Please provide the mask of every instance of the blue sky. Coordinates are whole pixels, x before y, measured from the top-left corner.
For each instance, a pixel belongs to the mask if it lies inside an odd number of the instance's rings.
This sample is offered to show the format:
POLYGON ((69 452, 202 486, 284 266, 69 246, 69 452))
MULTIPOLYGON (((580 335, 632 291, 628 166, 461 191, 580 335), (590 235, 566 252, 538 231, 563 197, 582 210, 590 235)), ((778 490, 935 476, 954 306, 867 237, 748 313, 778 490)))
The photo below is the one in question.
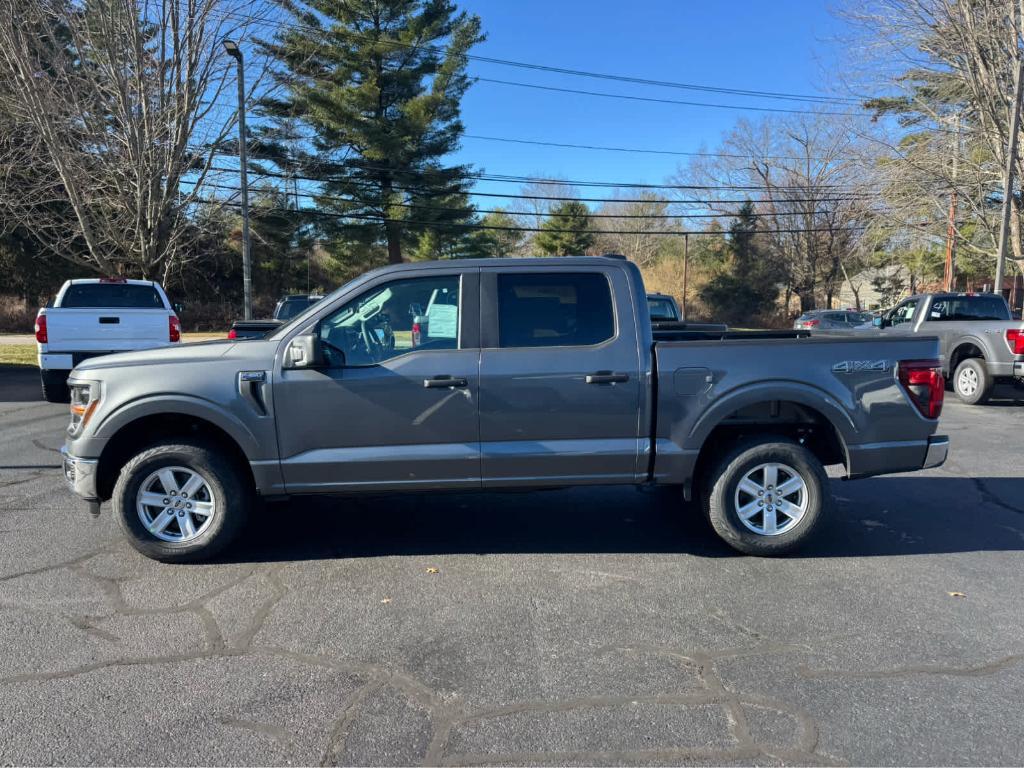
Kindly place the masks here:
MULTIPOLYGON (((829 71, 837 58, 835 38, 842 26, 824 3, 816 0, 734 0, 730 2, 683 0, 643 0, 631 2, 599 0, 462 0, 461 7, 480 16, 489 39, 472 51, 479 55, 577 69, 696 84, 806 94, 828 94, 829 71)), ((559 142, 681 151, 715 150, 720 135, 743 116, 758 117, 757 112, 626 101, 536 90, 482 82, 474 85, 463 101, 463 117, 467 134, 559 142)), ((524 175, 550 174, 566 178, 662 183, 686 158, 507 144, 466 138, 456 159, 493 173, 524 175)), ((801 108, 803 104, 612 82, 473 62, 469 71, 476 76, 562 87, 691 101, 801 108)), ((477 191, 515 191, 514 185, 480 182, 477 191)))

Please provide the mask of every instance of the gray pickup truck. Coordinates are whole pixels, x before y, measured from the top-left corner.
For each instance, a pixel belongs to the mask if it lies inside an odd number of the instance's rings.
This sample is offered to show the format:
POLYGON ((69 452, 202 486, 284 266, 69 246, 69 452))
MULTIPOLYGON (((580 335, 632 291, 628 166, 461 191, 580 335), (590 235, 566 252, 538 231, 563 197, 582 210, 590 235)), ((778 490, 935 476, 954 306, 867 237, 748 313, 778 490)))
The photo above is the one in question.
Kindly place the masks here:
POLYGON ((675 485, 680 500, 699 500, 715 530, 734 548, 751 554, 781 554, 803 543, 827 516, 831 498, 824 465, 841 465, 849 478, 930 468, 945 461, 949 439, 935 434, 944 392, 936 338, 811 338, 804 332, 739 332, 670 324, 668 329, 653 329, 640 271, 629 262, 603 256, 552 259, 461 260, 404 264, 370 272, 341 288, 263 339, 236 343, 226 340, 87 360, 71 375, 71 421, 63 451, 66 482, 98 512, 101 500, 111 499, 114 514, 135 549, 163 561, 199 560, 216 554, 244 528, 255 500, 301 494, 536 488, 614 484, 675 485), (421 333, 412 334, 413 314, 434 296, 437 309, 421 333))
POLYGON ((1024 380, 1024 322, 1013 320, 1007 302, 1002 296, 990 294, 952 293, 935 293, 911 296, 873 322, 888 335, 918 334, 938 337, 944 374, 959 398, 968 404, 982 404, 990 398, 994 384, 1000 381, 1024 380))

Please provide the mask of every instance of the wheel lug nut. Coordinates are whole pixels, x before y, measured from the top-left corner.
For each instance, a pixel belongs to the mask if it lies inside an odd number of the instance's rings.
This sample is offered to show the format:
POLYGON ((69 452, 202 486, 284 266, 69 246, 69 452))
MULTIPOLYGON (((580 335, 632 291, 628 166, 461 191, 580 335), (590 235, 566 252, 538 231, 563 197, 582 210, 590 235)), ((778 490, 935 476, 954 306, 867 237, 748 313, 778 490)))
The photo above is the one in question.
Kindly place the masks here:
POLYGON ((764 501, 758 501, 758 505, 760 506, 764 506, 764 501))
POLYGON ((758 492, 758 496, 763 496, 763 494, 764 492, 759 490, 758 492))
POLYGON ((164 498, 162 503, 166 505, 170 503, 170 501, 168 498, 164 498))
POLYGON ((185 513, 184 510, 179 510, 178 512, 178 516, 181 517, 183 517, 185 513))

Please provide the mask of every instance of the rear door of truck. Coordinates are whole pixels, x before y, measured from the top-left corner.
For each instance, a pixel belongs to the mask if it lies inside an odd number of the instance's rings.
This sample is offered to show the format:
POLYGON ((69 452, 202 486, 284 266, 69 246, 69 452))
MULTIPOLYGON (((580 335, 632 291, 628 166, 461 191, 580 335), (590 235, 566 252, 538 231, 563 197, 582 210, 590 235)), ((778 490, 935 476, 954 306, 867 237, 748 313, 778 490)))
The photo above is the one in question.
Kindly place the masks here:
POLYGON ((89 282, 70 284, 61 296, 57 306, 46 311, 48 339, 48 352, 107 352, 133 350, 169 344, 169 318, 173 314, 155 285, 117 282, 89 282))
POLYGON ((485 267, 481 273, 481 336, 480 429, 483 485, 535 487, 635 481, 639 454, 647 445, 640 421, 641 396, 647 383, 642 374, 634 302, 625 270, 618 266, 559 264, 513 268, 485 267))

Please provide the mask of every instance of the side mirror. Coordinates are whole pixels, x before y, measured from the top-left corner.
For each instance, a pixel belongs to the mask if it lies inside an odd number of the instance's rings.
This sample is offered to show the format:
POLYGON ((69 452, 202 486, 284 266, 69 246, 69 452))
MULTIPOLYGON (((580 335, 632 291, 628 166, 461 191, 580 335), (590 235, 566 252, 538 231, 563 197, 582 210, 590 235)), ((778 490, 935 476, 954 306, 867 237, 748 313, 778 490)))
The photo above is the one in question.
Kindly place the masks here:
POLYGON ((884 318, 880 316, 873 318, 872 323, 874 327, 880 328, 884 327, 884 318))
POLYGON ((286 369, 303 369, 320 367, 324 364, 319 337, 315 332, 297 336, 290 341, 285 351, 282 367, 286 369))

